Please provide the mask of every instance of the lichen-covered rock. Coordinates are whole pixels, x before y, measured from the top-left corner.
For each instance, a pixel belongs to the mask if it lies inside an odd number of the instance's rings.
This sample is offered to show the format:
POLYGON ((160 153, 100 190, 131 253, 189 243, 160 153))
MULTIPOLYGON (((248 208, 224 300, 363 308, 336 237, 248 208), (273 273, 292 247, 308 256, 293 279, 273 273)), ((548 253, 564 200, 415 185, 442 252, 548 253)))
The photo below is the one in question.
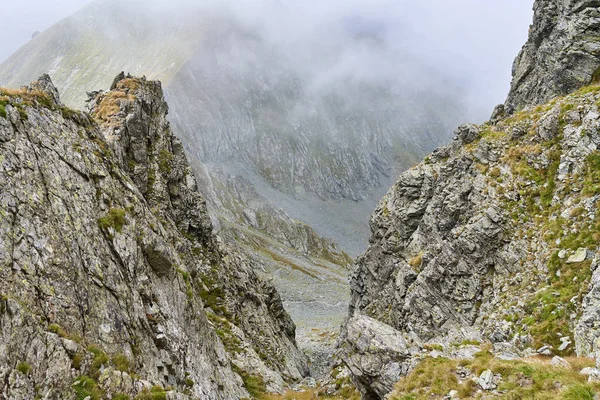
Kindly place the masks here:
POLYGON ((591 280, 589 292, 583 300, 584 311, 577 325, 575 332, 575 341, 577 348, 577 353, 594 355, 598 361, 598 367, 600 367, 600 268, 598 268, 600 260, 595 259, 591 266, 593 273, 591 280))
POLYGON ((0 116, 0 392, 5 398, 28 399, 38 396, 49 399, 72 398, 76 392, 81 399, 94 392, 109 397, 122 393, 132 396, 144 391, 170 391, 175 398, 231 399, 249 396, 243 384, 249 377, 279 391, 285 379, 300 379, 306 371, 304 356, 295 348, 294 327, 273 287, 259 279, 234 251, 222 248, 212 231, 211 222, 180 143, 170 132, 160 83, 131 78, 118 79, 112 91, 100 94, 93 103, 91 116, 63 108, 49 79, 45 77, 21 92, 0 92, 5 104, 6 117, 0 116))
POLYGON ((596 0, 536 0, 534 4, 534 20, 529 32, 529 39, 515 60, 513 68, 513 80, 510 93, 505 104, 506 110, 511 113, 524 107, 544 103, 559 95, 565 95, 599 78, 597 73, 600 66, 600 37, 598 33, 600 26, 600 11, 596 0))

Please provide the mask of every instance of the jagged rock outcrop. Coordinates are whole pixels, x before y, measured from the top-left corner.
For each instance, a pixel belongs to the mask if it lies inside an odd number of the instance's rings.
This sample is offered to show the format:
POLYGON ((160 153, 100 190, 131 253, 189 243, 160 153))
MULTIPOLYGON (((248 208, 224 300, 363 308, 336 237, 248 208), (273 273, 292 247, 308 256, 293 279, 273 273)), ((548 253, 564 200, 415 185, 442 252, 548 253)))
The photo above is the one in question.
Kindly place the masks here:
MULTIPOLYGON (((590 86, 550 103, 479 127, 471 125, 459 127, 453 143, 437 150, 421 164, 405 172, 379 205, 371 220, 372 235, 369 250, 359 258, 352 282, 351 317, 367 315, 421 341, 447 345, 471 340, 510 344, 521 350, 547 354, 593 356, 598 352, 598 280, 591 277, 597 264, 600 234, 600 174, 600 86, 590 86)), ((373 389, 354 375, 355 382, 364 393, 373 389)))
POLYGON ((295 347, 294 326, 274 288, 260 279, 233 250, 223 248, 212 229, 206 209, 179 140, 170 131, 160 83, 133 78, 118 79, 112 91, 99 93, 89 114, 76 112, 62 106, 47 76, 21 91, 0 90, 0 350, 0 394, 9 399, 110 397, 122 393, 132 397, 147 390, 183 398, 229 399, 249 397, 245 386, 248 382, 279 391, 284 380, 300 379, 307 371, 305 358, 295 347))
MULTIPOLYGON (((480 126, 464 125, 457 129, 453 143, 436 150, 419 165, 405 172, 381 202, 371 220, 372 237, 367 252, 357 259, 357 267, 351 283, 350 321, 365 314, 418 341, 447 345, 485 341, 515 349, 512 353, 598 356, 600 318, 598 292, 597 268, 600 234, 600 214, 597 210, 600 199, 600 87, 596 83, 600 59, 598 5, 593 1, 537 0, 529 40, 515 61, 511 91, 505 104, 495 109, 490 122, 480 126)), ((353 379, 362 392, 384 397, 355 373, 353 379)), ((347 349, 341 347, 342 359, 347 358, 347 349)))
POLYGON ((506 111, 511 113, 524 107, 544 103, 557 96, 567 94, 598 79, 598 69, 600 65, 600 37, 598 33, 600 26, 600 11, 598 2, 594 0, 536 0, 534 4, 534 19, 529 34, 529 39, 515 60, 513 68, 513 80, 510 93, 505 104, 506 111))

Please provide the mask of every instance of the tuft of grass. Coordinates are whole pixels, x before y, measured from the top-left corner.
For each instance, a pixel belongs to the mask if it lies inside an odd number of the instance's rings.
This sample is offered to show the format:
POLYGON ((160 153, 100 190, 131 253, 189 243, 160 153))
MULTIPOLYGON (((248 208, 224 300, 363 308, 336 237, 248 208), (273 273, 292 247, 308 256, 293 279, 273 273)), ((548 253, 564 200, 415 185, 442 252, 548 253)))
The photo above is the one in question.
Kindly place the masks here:
POLYGON ((590 83, 600 83, 600 67, 593 73, 592 78, 590 83))
POLYGON ((241 341, 234 334, 231 328, 231 323, 227 319, 223 318, 211 313, 207 313, 207 316, 210 322, 212 322, 215 327, 215 331, 221 340, 226 350, 230 353, 242 353, 243 349, 241 346, 241 341))
POLYGON ((159 152, 157 159, 158 157, 158 165, 160 172, 166 175, 170 174, 172 170, 173 154, 166 149, 164 149, 159 152))
POLYGON ((94 377, 99 376, 100 369, 104 366, 109 366, 109 358, 107 354, 96 345, 90 345, 87 350, 95 356, 90 367, 90 374, 94 377))
POLYGON ((123 354, 115 354, 114 356, 113 354, 111 361, 116 370, 123 372, 130 373, 131 371, 131 361, 128 357, 123 354))
POLYGON ((596 151, 587 157, 584 169, 584 181, 582 194, 589 197, 600 194, 600 152, 596 151))
POLYGON ((162 387, 158 386, 154 386, 153 388, 149 390, 145 387, 135 398, 135 400, 166 400, 167 396, 166 391, 162 387))
POLYGON ((440 351, 440 352, 444 350, 444 348, 442 345, 438 344, 424 344, 423 347, 425 350, 430 351, 440 351))
POLYGON ((80 352, 79 352, 75 354, 72 359, 72 368, 79 370, 81 369, 81 364, 84 358, 84 354, 80 352))
POLYGON ((126 221, 126 211, 122 209, 118 208, 111 208, 106 216, 98 219, 98 225, 101 230, 108 230, 108 228, 112 228, 116 231, 120 233, 126 221))
POLYGON ((263 379, 259 376, 250 374, 238 367, 234 364, 232 364, 232 369, 241 377, 245 387, 248 392, 253 398, 258 399, 262 398, 266 393, 266 385, 263 379))
POLYGON ((416 270, 417 269, 421 267, 423 258, 423 254, 422 252, 417 255, 411 258, 408 263, 412 268, 416 270))
POLYGON ((127 103, 135 100, 135 96, 126 93, 120 90, 113 90, 104 95, 103 96, 97 108, 94 113, 94 118, 102 122, 108 122, 117 114, 121 111, 121 106, 127 103))
POLYGON ((25 362, 21 362, 17 365, 16 369, 20 372, 25 375, 28 375, 31 370, 31 366, 29 363, 25 362))
POLYGON ((75 380, 72 386, 76 396, 76 400, 102 400, 104 393, 98 386, 95 380, 88 376, 81 376, 75 380))
POLYGON ((48 331, 54 333, 63 338, 67 338, 68 336, 68 334, 60 325, 56 324, 50 324, 48 327, 48 331))
POLYGON ((596 392, 590 385, 578 383, 568 387, 562 397, 563 400, 594 400, 596 392))

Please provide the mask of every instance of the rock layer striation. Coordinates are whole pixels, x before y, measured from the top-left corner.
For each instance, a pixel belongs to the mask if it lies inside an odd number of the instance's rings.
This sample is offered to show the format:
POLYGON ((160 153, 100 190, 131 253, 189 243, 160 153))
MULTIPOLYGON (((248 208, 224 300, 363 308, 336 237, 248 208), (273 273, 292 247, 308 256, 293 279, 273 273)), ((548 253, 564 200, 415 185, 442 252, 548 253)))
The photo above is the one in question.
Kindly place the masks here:
POLYGON ((47 75, 23 90, 2 90, 0 94, 0 227, 0 392, 7 399, 29 399, 38 396, 49 399, 95 396, 135 395, 152 391, 184 398, 230 399, 248 397, 249 386, 280 391, 285 380, 300 380, 307 372, 305 357, 295 347, 294 326, 273 286, 261 280, 235 251, 224 247, 216 237, 180 141, 171 133, 160 83, 120 75, 109 92, 100 92, 92 101, 90 113, 79 113, 62 106, 47 75))

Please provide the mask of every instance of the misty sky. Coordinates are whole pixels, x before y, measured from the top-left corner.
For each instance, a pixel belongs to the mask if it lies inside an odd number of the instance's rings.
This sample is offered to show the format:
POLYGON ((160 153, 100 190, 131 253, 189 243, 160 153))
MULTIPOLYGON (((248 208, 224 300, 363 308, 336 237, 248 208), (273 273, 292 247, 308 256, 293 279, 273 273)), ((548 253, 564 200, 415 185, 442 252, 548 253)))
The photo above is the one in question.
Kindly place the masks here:
POLYGON ((3 17, 2 20, 3 40, 0 41, 0 63, 4 60, 29 40, 34 32, 44 30, 56 22, 70 15, 93 0, 20 0, 16 1, 4 0, 0 0, 0 13, 3 17))
MULTIPOLYGON (((281 38, 293 47, 295 37, 309 37, 312 41, 306 42, 309 47, 317 36, 328 32, 309 32, 317 27, 321 28, 337 18, 341 19, 352 16, 347 23, 355 29, 374 32, 387 38, 387 44, 396 55, 387 59, 393 63, 406 56, 425 61, 423 65, 432 65, 450 72, 449 76, 469 82, 458 82, 468 87, 475 97, 470 102, 470 108, 481 107, 484 113, 488 113, 491 105, 502 102, 508 90, 512 62, 527 36, 528 27, 531 21, 533 0, 396 0, 153 0, 153 2, 172 9, 185 8, 185 5, 205 3, 222 4, 226 3, 245 19, 254 20, 270 30, 273 38, 281 38), (278 4, 293 4, 294 14, 293 21, 278 18, 276 10, 278 4), (410 49, 411 54, 406 54, 406 49, 410 49)), ((3 15, 3 25, 4 37, 12 39, 0 41, 0 61, 4 60, 30 39, 33 32, 43 30, 87 4, 92 0, 26 0, 14 1, 0 0, 0 9, 3 15)), ((135 5, 146 7, 147 1, 135 5)), ((375 63, 371 60, 369 67, 375 63)))

